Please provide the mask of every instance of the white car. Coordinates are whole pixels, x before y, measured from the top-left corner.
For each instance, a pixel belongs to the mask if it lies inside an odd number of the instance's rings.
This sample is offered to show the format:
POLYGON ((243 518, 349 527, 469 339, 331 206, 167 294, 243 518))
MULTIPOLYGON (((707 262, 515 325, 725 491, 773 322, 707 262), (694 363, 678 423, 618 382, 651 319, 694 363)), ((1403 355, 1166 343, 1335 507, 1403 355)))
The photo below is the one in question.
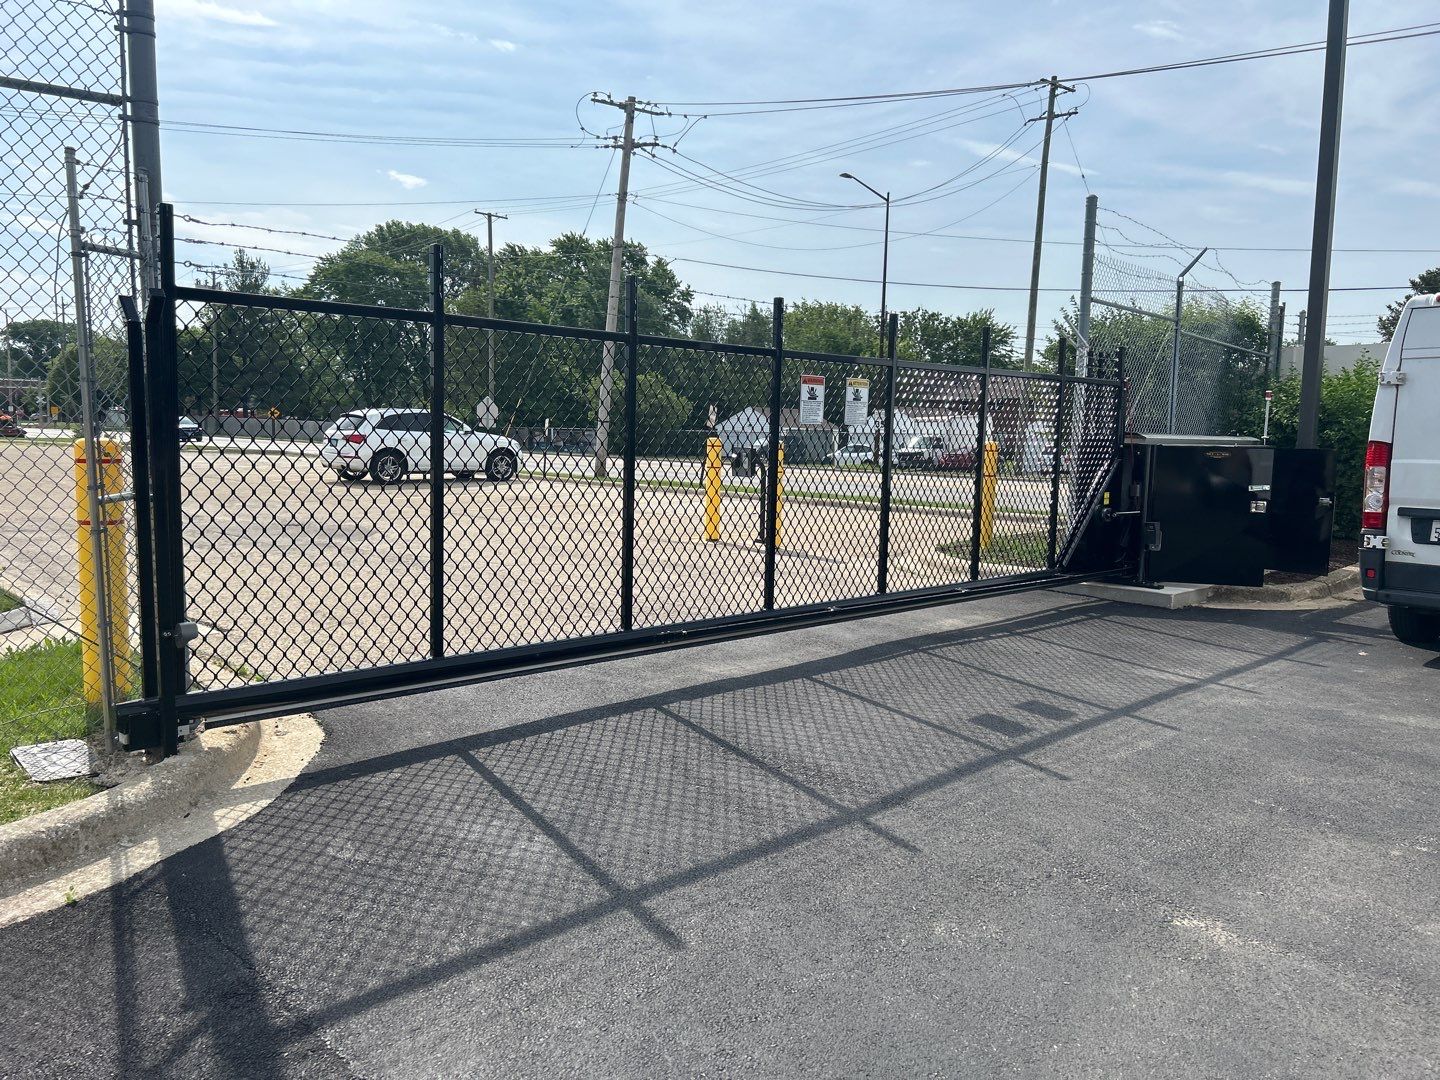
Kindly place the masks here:
POLYGON ((874 465, 876 460, 876 451, 869 443, 852 443, 840 448, 829 456, 830 463, 838 467, 862 467, 874 465))
MULTIPOLYGON (((325 432, 319 458, 346 480, 357 480, 368 476, 377 483, 395 484, 411 473, 429 474, 431 445, 431 413, 426 410, 387 408, 345 413, 325 432)), ((519 474, 520 446, 516 440, 492 432, 476 430, 447 414, 444 418, 445 441, 444 470, 465 481, 481 471, 492 481, 511 481, 519 474)))
POLYGON ((1387 605, 1391 629, 1401 642, 1430 649, 1440 648, 1440 430, 1435 421, 1440 412, 1440 295, 1417 295, 1403 309, 1380 371, 1369 434, 1362 491, 1362 548, 1360 554, 1361 584, 1365 598, 1387 605))

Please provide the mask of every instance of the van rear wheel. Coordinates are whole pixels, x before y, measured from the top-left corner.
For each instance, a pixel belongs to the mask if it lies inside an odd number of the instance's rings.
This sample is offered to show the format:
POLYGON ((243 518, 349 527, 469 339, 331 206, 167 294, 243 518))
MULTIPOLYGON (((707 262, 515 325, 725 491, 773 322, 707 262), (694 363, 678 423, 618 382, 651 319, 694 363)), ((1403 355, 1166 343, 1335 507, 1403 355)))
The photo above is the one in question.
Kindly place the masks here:
POLYGON ((1395 637, 1403 643, 1420 648, 1434 648, 1440 641, 1440 612, 1395 606, 1389 606, 1388 611, 1390 626, 1395 637))

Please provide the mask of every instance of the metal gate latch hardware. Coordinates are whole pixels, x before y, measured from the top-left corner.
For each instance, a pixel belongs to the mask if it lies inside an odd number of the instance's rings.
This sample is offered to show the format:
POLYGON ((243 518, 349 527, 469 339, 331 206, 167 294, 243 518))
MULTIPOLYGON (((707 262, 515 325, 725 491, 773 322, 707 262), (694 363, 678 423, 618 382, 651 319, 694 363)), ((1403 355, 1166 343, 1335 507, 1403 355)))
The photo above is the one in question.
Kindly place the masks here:
POLYGON ((1162 531, 1158 522, 1146 522, 1144 526, 1144 536, 1146 549, 1150 551, 1161 551, 1163 544, 1162 531))
POLYGON ((182 622, 176 625, 176 637, 178 641, 182 646, 188 642, 196 640, 200 635, 199 627, 197 623, 193 622, 182 622))
POLYGON ((1406 373, 1399 371, 1382 371, 1379 376, 1379 384, 1398 386, 1405 384, 1406 380, 1406 373))

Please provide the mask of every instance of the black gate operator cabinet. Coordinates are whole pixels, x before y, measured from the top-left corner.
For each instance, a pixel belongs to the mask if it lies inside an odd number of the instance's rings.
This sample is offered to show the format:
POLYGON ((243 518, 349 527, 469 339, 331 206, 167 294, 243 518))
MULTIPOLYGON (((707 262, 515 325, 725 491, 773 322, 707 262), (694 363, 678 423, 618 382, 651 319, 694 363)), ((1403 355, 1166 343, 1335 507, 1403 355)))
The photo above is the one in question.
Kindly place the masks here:
POLYGON ((1138 502, 1141 521, 1138 577, 1140 581, 1260 586, 1266 569, 1321 574, 1327 570, 1333 519, 1334 461, 1333 451, 1275 448, 1252 439, 1133 434, 1127 441, 1131 506, 1138 502))

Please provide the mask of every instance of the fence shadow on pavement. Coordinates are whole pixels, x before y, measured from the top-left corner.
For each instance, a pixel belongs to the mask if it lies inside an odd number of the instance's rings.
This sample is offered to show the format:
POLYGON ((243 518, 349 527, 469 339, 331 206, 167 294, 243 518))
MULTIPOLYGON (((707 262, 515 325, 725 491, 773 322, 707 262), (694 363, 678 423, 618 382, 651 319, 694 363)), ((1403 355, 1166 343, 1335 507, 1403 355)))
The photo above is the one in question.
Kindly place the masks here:
MULTIPOLYGON (((860 857, 902 872, 961 801, 992 797, 997 784, 1028 782, 1035 801, 1114 754, 1135 752, 1136 725, 1160 737, 1176 728, 1168 705, 1200 689, 1225 688, 1246 708, 1257 691, 1245 683, 1256 671, 1310 662, 1304 654, 1329 640, 1368 641, 1370 629, 1346 622, 1359 606, 1314 612, 1302 634, 1258 612, 1155 613, 1084 602, 1005 619, 971 629, 890 641, 827 658, 447 740, 307 773, 258 816, 88 903, 98 937, 113 934, 95 976, 113 982, 115 1009, 125 1020, 117 1054, 126 1071, 175 1068, 203 1049, 233 1069, 256 1074, 289 1070, 297 1053, 326 1054, 316 1031, 374 1016, 404 999, 411 1010, 467 999, 477 1013, 496 1008, 489 980, 519 977, 505 962, 585 931, 585 949, 629 935, 627 948, 683 955, 696 924, 697 888, 801 851, 844 833, 860 857), (173 965, 177 1000, 155 1000, 156 963, 173 965), (156 920, 175 934, 168 958, 153 955, 156 920), (253 1000, 262 985, 287 1005, 260 1007, 253 1000), (166 1014, 172 1005, 188 1010, 181 1023, 166 1014)), ((41 996, 47 961, 15 978, 41 996)))

